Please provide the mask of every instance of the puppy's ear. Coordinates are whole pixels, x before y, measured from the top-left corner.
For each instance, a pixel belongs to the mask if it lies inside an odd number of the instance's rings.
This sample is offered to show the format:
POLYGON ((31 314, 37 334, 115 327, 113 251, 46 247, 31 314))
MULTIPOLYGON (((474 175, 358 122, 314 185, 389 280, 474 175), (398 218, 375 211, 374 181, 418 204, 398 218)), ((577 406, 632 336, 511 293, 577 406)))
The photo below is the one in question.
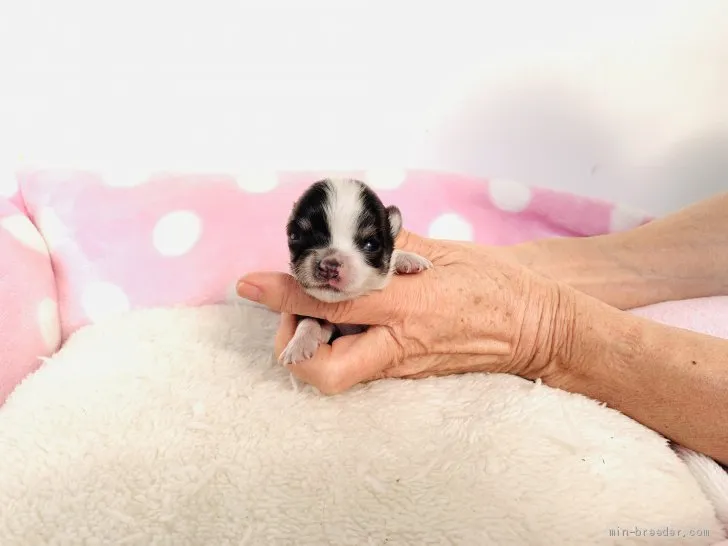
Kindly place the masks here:
POLYGON ((390 228, 393 238, 396 238, 400 232, 402 228, 402 216, 400 210, 395 206, 390 206, 386 208, 389 220, 390 228))

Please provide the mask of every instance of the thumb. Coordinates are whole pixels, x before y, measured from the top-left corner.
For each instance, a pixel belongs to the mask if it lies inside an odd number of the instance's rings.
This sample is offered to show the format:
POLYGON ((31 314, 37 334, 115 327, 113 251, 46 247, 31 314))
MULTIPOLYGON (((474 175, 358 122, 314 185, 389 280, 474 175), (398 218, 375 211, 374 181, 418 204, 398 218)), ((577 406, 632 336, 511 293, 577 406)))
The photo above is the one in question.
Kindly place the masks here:
POLYGON ((381 292, 338 303, 329 303, 318 300, 307 294, 301 287, 294 277, 288 274, 276 272, 256 272, 244 276, 238 281, 237 288, 238 295, 246 299, 260 303, 277 312, 312 317, 326 320, 334 324, 351 323, 367 325, 378 323, 377 318, 381 316, 386 304, 381 300, 381 292))

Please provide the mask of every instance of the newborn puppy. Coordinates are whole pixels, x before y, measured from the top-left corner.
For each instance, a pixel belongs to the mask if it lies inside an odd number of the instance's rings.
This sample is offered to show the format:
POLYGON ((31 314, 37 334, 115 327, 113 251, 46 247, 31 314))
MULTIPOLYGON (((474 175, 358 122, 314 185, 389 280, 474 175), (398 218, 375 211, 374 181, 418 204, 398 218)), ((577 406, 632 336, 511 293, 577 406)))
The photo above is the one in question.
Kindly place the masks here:
MULTIPOLYGON (((313 297, 326 302, 338 302, 355 298, 385 287, 393 274, 417 273, 433 267, 430 261, 416 254, 394 249, 394 242, 402 227, 401 213, 396 206, 385 207, 377 195, 363 182, 352 179, 326 179, 313 183, 294 205, 287 226, 287 230, 291 272, 306 292, 313 297)), ((300 317, 295 334, 280 356, 281 363, 287 365, 311 358, 320 344, 332 341, 334 337, 358 333, 365 330, 366 326, 350 325, 337 325, 307 317, 300 317)))

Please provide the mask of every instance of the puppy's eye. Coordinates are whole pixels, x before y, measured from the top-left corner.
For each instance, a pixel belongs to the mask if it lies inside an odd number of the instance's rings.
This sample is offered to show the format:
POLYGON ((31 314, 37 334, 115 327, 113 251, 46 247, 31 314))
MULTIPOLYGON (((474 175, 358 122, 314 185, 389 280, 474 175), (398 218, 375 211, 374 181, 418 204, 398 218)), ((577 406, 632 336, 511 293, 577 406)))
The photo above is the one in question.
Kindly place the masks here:
POLYGON ((300 237, 299 233, 295 232, 290 232, 288 238, 289 242, 293 242, 294 243, 299 241, 300 239, 300 237))
POLYGON ((373 239, 369 239, 364 242, 363 249, 368 252, 376 252, 379 248, 379 242, 375 239, 371 238, 373 239))

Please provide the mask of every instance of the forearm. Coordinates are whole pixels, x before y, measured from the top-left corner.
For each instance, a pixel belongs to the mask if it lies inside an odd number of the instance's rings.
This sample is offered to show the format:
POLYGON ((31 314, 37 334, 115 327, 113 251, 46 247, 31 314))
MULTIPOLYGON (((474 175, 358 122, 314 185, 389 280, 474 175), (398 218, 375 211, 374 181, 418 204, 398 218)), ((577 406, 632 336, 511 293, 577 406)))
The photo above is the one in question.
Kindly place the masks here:
POLYGON ((507 249, 517 261, 543 275, 567 284, 608 304, 625 310, 659 302, 728 294, 728 194, 722 194, 630 231, 587 238, 569 238, 541 240, 511 247, 507 249))
POLYGON ((569 328, 568 348, 556 362, 554 371, 545 382, 563 390, 580 393, 600 401, 684 446, 707 455, 728 465, 728 341, 656 323, 613 308, 588 297, 575 305, 569 328))

